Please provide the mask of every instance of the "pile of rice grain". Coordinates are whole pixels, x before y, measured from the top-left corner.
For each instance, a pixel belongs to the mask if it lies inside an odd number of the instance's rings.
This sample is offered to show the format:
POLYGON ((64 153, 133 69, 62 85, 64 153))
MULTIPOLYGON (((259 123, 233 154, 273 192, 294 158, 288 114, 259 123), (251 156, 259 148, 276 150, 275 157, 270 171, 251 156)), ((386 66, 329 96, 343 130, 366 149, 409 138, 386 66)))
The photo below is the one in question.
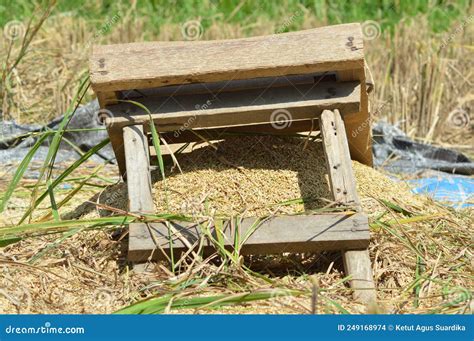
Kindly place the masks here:
MULTIPOLYGON (((154 192, 156 212, 182 213, 196 215, 222 215, 263 216, 274 213, 283 214, 297 213, 307 210, 316 209, 327 205, 331 198, 328 183, 326 165, 321 142, 311 140, 270 136, 240 136, 226 139, 211 146, 207 146, 176 156, 183 173, 176 167, 167 167, 166 182, 160 181, 158 172, 154 174, 154 192), (287 204, 296 199, 305 199, 304 203, 299 200, 295 203, 287 204)), ((373 210, 380 204, 371 197, 385 197, 389 200, 399 197, 410 196, 411 202, 417 202, 416 198, 412 197, 405 184, 396 184, 384 175, 366 166, 353 162, 359 194, 365 207, 373 210)))

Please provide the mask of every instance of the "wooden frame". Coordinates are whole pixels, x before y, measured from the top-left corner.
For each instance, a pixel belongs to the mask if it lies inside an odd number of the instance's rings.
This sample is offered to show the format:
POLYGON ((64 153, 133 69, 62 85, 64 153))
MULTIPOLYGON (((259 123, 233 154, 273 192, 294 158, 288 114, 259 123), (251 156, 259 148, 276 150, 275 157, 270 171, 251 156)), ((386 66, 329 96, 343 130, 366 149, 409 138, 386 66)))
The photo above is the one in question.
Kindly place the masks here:
MULTIPOLYGON (((170 96, 146 97, 139 102, 148 109, 159 133, 180 131, 184 126, 191 125, 193 130, 214 130, 222 128, 245 127, 250 131, 254 125, 272 125, 272 113, 279 111, 287 114, 292 122, 306 122, 306 130, 310 130, 312 122, 326 109, 338 109, 343 115, 352 116, 360 111, 361 88, 359 82, 345 82, 323 81, 318 83, 314 82, 307 84, 293 84, 286 86, 251 89, 244 88, 237 91, 197 94, 187 94, 170 96), (210 97, 215 102, 204 110, 195 103, 205 103, 210 97)), ((124 144, 122 130, 124 126, 144 124, 145 131, 149 130, 150 117, 147 111, 132 103, 122 103, 106 107, 114 114, 106 119, 106 123, 121 174, 125 176, 125 160, 123 148, 124 144)), ((274 126, 271 130, 278 131, 274 126)))
MULTIPOLYGON (((290 77, 306 77, 313 73, 336 74, 339 82, 356 81, 361 85, 360 94, 360 109, 357 113, 345 119, 351 157, 367 165, 372 166, 371 141, 366 83, 364 53, 363 54, 364 41, 360 24, 355 23, 323 27, 307 30, 274 35, 231 40, 178 42, 152 42, 94 46, 90 62, 90 71, 92 87, 97 94, 101 108, 108 108, 136 93, 144 93, 151 88, 161 88, 172 89, 172 85, 179 86, 190 84, 202 89, 202 83, 234 81, 241 88, 239 81, 254 79, 261 80, 261 88, 267 77, 279 77, 283 79, 290 77)), ((111 141, 116 155, 123 155, 122 126, 130 118, 119 115, 116 123, 115 118, 109 120, 111 141)), ((119 169, 124 173, 123 157, 119 157, 119 169)), ((199 93, 200 89, 191 89, 195 93, 199 93)), ((344 108, 338 108, 344 114, 344 108)))
POLYGON ((306 30, 272 35, 230 40, 179 42, 154 42, 93 46, 93 54, 90 60, 90 72, 92 87, 96 93, 153 88, 164 86, 234 80, 276 76, 297 75, 318 72, 350 70, 357 70, 364 65, 364 55, 363 51, 364 41, 360 25, 354 23, 322 27, 306 30))
MULTIPOLYGON (((113 114, 106 123, 121 174, 127 179, 130 212, 145 214, 153 212, 150 172, 149 127, 152 123, 167 141, 193 141, 193 133, 216 137, 226 132, 249 131, 278 134, 313 130, 318 121, 323 142, 333 200, 347 209, 342 213, 278 216, 264 219, 248 218, 241 221, 222 221, 219 229, 210 226, 210 234, 227 239, 226 248, 234 248, 231 242, 237 233, 247 236, 239 249, 242 254, 264 254, 288 252, 312 252, 326 250, 342 250, 343 263, 356 299, 368 303, 376 300, 368 248, 370 236, 367 214, 362 213, 356 190, 351 158, 371 165, 370 127, 363 52, 362 32, 359 24, 346 24, 304 31, 261 37, 224 41, 147 43, 106 46, 95 48, 91 61, 91 81, 102 108, 110 110, 113 114), (278 110, 292 112, 288 119, 294 126, 275 131, 271 115, 278 110), (120 100, 129 96, 146 106, 151 114, 132 104, 120 100), (217 101, 203 109, 202 105, 210 95, 217 101), (288 229, 288 225, 297 225, 297 229, 288 229), (336 75, 336 79, 330 79, 329 74, 336 75), (192 119, 192 127, 185 126, 192 119), (172 134, 179 130, 178 137, 172 134)), ((135 262, 166 259, 172 251, 177 257, 195 247, 203 235, 198 223, 167 222, 150 224, 132 223, 129 229, 129 260, 135 262)), ((214 252, 211 241, 204 238, 203 253, 214 252)))
MULTIPOLYGON (((367 216, 361 212, 359 200, 356 192, 354 176, 351 165, 344 124, 338 110, 324 110, 319 119, 332 192, 334 200, 354 211, 339 213, 272 217, 255 224, 256 218, 243 219, 239 224, 224 221, 222 225, 227 247, 232 248, 231 243, 238 227, 240 235, 245 235, 253 227, 258 226, 241 247, 241 254, 266 254, 288 252, 314 252, 324 250, 343 250, 343 259, 346 272, 351 276, 351 286, 354 290, 356 299, 365 302, 376 301, 370 261, 367 249, 370 237, 367 216), (289 230, 287 226, 296 224, 299 229, 289 230)), ((169 224, 159 223, 153 224, 135 223, 130 225, 129 236, 129 260, 137 262, 166 259, 172 249, 176 257, 188 251, 191 244, 195 246, 201 235, 198 223, 188 223, 170 222, 169 224), (171 229, 171 245, 168 237, 171 229)), ((141 125, 124 127, 125 153, 127 170, 135 175, 128 181, 130 209, 134 213, 147 213, 153 209, 150 181, 147 138, 141 125)), ((208 239, 204 246, 203 252, 213 252, 212 244, 208 239)), ((211 228, 212 233, 216 233, 215 229, 211 228)))

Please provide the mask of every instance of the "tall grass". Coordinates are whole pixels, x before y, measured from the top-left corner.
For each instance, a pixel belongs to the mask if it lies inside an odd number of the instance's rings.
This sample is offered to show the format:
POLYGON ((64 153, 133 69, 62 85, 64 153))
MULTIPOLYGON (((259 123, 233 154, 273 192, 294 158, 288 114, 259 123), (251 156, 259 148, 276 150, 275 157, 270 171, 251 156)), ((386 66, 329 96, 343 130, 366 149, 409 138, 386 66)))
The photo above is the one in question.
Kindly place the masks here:
MULTIPOLYGON (((457 127, 452 118, 459 112, 463 118, 472 111, 471 79, 472 41, 469 37, 472 27, 472 3, 468 1, 375 1, 361 0, 357 2, 297 1, 210 1, 184 1, 178 6, 172 6, 166 1, 153 1, 97 3, 87 1, 78 6, 75 1, 58 3, 37 34, 40 48, 29 51, 25 63, 20 63, 15 67, 21 81, 14 77, 9 80, 9 106, 4 108, 3 117, 21 117, 23 121, 36 122, 54 117, 67 110, 65 103, 70 102, 78 88, 77 76, 87 71, 87 61, 90 51, 83 48, 94 44, 154 40, 183 40, 183 24, 190 20, 198 20, 201 24, 202 39, 221 39, 288 31, 344 22, 374 20, 381 26, 381 34, 377 39, 366 41, 367 59, 376 83, 372 103, 372 112, 376 119, 386 119, 397 125, 410 136, 428 142, 471 146, 472 126, 457 127), (29 70, 32 63, 45 66, 38 70, 38 80, 29 70), (56 49, 55 57, 43 53, 50 49, 56 49), (110 20, 118 12, 120 16, 119 20, 110 24, 110 20)), ((16 15, 33 11, 31 5, 22 1, 8 5, 18 9, 16 15)), ((21 53, 17 43, 12 48, 12 56, 21 53)), ((92 99, 93 93, 89 90, 85 95, 84 100, 92 99)))
MULTIPOLYGON (((213 21, 223 21, 244 26, 250 25, 263 17, 271 21, 284 22, 291 14, 302 11, 320 19, 325 24, 333 24, 369 20, 375 20, 383 23, 384 27, 392 27, 403 18, 412 17, 418 14, 428 14, 431 29, 436 32, 441 32, 449 28, 454 21, 465 15, 467 9, 470 5, 470 1, 466 0, 452 1, 448 0, 436 1, 416 0, 410 1, 372 0, 344 1, 304 0, 299 1, 295 0, 274 1, 270 0, 204 0, 174 1, 168 0, 95 2, 91 1, 72 0, 72 1, 59 1, 52 15, 65 14, 85 18, 89 21, 98 24, 105 18, 116 12, 124 13, 131 9, 131 15, 136 18, 148 18, 149 22, 147 33, 154 35, 159 34, 161 25, 168 23, 183 23, 192 19, 201 19, 204 25, 208 26, 213 21)), ((32 16, 35 12, 35 7, 33 2, 26 0, 11 1, 5 6, 7 10, 0 12, 0 26, 5 25, 10 20, 32 16)), ((286 30, 298 29, 302 23, 302 17, 292 23, 286 30)))

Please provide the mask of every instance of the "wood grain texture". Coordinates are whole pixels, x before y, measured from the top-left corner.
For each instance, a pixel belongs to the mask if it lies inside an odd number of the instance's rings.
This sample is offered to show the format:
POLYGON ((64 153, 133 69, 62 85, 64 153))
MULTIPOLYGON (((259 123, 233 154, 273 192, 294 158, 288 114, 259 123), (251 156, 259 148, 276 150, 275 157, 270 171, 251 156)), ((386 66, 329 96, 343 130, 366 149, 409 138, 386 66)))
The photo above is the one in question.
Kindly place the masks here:
POLYGON ((326 109, 321 115, 319 122, 321 134, 323 139, 323 145, 326 158, 331 190, 335 201, 345 205, 356 207, 360 205, 356 189, 355 178, 352 166, 343 120, 338 110, 331 111, 326 109))
POLYGON ((120 174, 125 181, 126 175, 126 167, 125 156, 124 143, 123 130, 112 129, 113 127, 107 124, 106 125, 107 131, 109 136, 111 145, 115 155, 120 174))
MULTIPOLYGON (((352 115, 360 110, 360 85, 356 82, 318 82, 320 83, 275 87, 264 89, 251 89, 213 94, 182 95, 170 97, 156 97, 144 98, 140 102, 152 112, 152 117, 159 132, 171 132, 177 136, 182 143, 189 136, 188 142, 196 141, 196 135, 189 132, 190 129, 225 130, 234 128, 238 131, 245 131, 247 126, 249 131, 255 131, 264 125, 267 129, 261 131, 278 133, 310 130, 312 125, 311 121, 317 118, 323 110, 338 108, 343 115, 352 115), (270 124, 273 118, 279 116, 293 120, 287 129, 280 129, 281 125, 276 128, 270 124), (211 98, 213 103, 202 106, 203 102, 208 104, 211 98)), ((114 115, 106 119, 106 124, 121 174, 125 174, 122 130, 124 126, 141 124, 148 128, 149 116, 142 108, 130 103, 123 103, 106 107, 114 115)))
MULTIPOLYGON (((342 114, 347 115, 358 112, 360 108, 360 85, 356 82, 322 82, 318 84, 309 84, 294 86, 263 89, 253 89, 213 94, 181 95, 182 96, 144 98, 140 102, 152 112, 152 117, 159 132, 173 131, 181 129, 216 128, 268 123, 272 122, 272 113, 277 110, 285 110, 289 112, 288 119, 295 120, 306 120, 316 118, 324 109, 339 109, 342 114), (202 104, 212 102, 206 106, 202 104)), ((149 116, 143 109, 131 103, 122 103, 117 105, 109 106, 107 109, 113 112, 113 117, 107 119, 107 124, 116 129, 120 129, 126 125, 149 123, 149 116)))
POLYGON ((97 92, 97 97, 99 104, 100 108, 104 108, 108 105, 117 104, 118 102, 118 96, 117 92, 112 91, 110 92, 97 92))
POLYGON ((363 37, 359 23, 323 27, 302 31, 241 39, 213 41, 173 42, 155 42, 94 46, 90 62, 90 72, 92 87, 96 92, 151 88, 171 85, 286 75, 303 74, 324 71, 333 71, 363 68, 363 37))
MULTIPOLYGON (((130 126, 123 128, 124 148, 126 163, 126 168, 128 173, 127 180, 127 184, 129 204, 129 211, 135 213, 141 214, 146 213, 153 213, 154 209, 151 186, 151 181, 149 161, 149 146, 142 126, 130 126)), ((141 224, 133 223, 129 225, 129 234, 133 235, 141 231, 141 224)))
POLYGON ((271 77, 266 77, 237 80, 228 80, 216 82, 198 83, 174 85, 157 88, 152 88, 136 90, 131 90, 120 92, 124 96, 131 100, 135 99, 140 100, 144 97, 160 97, 202 94, 210 94, 222 92, 228 92, 252 89, 264 89, 272 87, 290 86, 302 84, 312 84, 316 82, 331 81, 336 81, 336 74, 325 72, 321 73, 313 73, 301 75, 294 75, 271 77))
MULTIPOLYGON (((360 201, 357 194, 356 185, 349 152, 349 148, 346 136, 345 127, 341 116, 337 110, 333 111, 326 110, 322 114, 319 121, 328 171, 331 191, 334 200, 346 205, 353 206, 356 211, 361 212, 360 201)), ((376 301, 376 295, 370 258, 368 253, 367 246, 361 244, 343 248, 342 254, 345 270, 347 275, 351 276, 350 284, 354 292, 354 298, 359 301, 368 304, 376 301)))
POLYGON ((347 250, 343 251, 343 261, 346 274, 351 276, 350 283, 351 287, 354 291, 353 296, 355 300, 368 304, 376 302, 376 296, 375 285, 373 280, 372 265, 370 259, 368 250, 361 247, 361 249, 355 250, 347 250))
MULTIPOLYGON (((341 81, 359 81, 361 85, 365 85, 361 87, 361 99, 360 112, 344 119, 344 122, 350 150, 351 158, 369 166, 373 165, 371 125, 371 121, 368 98, 365 67, 364 67, 353 70, 338 72, 338 79, 341 81)), ((373 81, 369 79, 371 83, 373 88, 373 81)))
POLYGON ((123 128, 124 146, 127 174, 127 184, 129 203, 129 211, 135 213, 154 213, 154 207, 152 193, 151 178, 150 173, 149 150, 148 142, 143 130, 142 126, 138 125, 123 128))
POLYGON ((224 128, 204 129, 194 130, 194 132, 190 130, 186 130, 175 132, 163 132, 160 136, 165 139, 168 144, 188 142, 203 142, 203 138, 208 141, 213 140, 225 139, 227 137, 235 135, 293 135, 300 132, 304 135, 311 131, 315 132, 318 131, 318 118, 311 120, 304 120, 292 121, 291 124, 286 125, 280 129, 275 129, 275 127, 270 124, 261 124, 224 128))
MULTIPOLYGON (((312 252, 324 250, 337 250, 362 245, 368 246, 369 238, 368 218, 364 213, 351 214, 332 214, 279 216, 264 220, 258 225, 254 225, 256 218, 250 218, 244 219, 239 223, 224 221, 220 230, 224 239, 226 248, 232 249, 237 230, 241 241, 253 225, 258 226, 241 247, 241 254, 280 254, 286 252, 312 252)), ((170 254, 170 245, 168 237, 168 228, 163 222, 155 224, 136 224, 134 229, 130 231, 128 259, 132 261, 144 261, 152 258, 157 260, 166 258, 163 253, 170 254)), ((201 229, 196 223, 180 223, 174 222, 172 231, 173 235, 173 251, 176 257, 187 251, 189 245, 200 239, 201 229)), ((216 251, 211 242, 206 236, 203 247, 204 253, 210 253, 216 251)), ((211 234, 217 239, 215 227, 211 227, 211 234)))

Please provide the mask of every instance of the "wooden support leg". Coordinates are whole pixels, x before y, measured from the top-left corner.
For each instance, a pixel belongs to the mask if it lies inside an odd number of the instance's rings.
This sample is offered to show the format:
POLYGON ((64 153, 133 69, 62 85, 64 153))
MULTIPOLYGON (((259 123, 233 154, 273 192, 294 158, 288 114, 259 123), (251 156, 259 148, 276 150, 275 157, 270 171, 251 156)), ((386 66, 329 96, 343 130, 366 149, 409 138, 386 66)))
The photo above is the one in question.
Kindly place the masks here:
MULTIPOLYGON (((354 173, 353 173, 344 123, 338 110, 331 111, 326 110, 321 114, 320 123, 320 128, 322 136, 325 155, 328 169, 330 185, 334 200, 342 204, 350 206, 357 211, 361 211, 360 202, 356 190, 354 173)), ((367 250, 361 246, 361 250, 343 250, 343 257, 346 274, 351 276, 351 286, 354 290, 354 298, 362 302, 367 303, 375 302, 376 297, 372 274, 370 258, 367 250)))
MULTIPOLYGON (((349 148, 352 158, 353 159, 369 166, 373 166, 371 135, 371 130, 368 97, 368 93, 365 87, 366 86, 361 86, 361 94, 360 111, 354 115, 348 116, 344 123, 347 134, 349 148)), ((361 85, 365 85, 366 83, 366 77, 364 68, 360 68, 356 70, 351 70, 339 71, 337 74, 338 81, 359 81, 361 85)))
MULTIPOLYGON (((134 213, 153 213, 154 207, 152 196, 152 191, 150 169, 149 148, 146 136, 144 133, 143 126, 139 125, 129 126, 123 128, 123 132, 127 177, 127 181, 129 204, 129 210, 134 213)), ((135 235, 140 232, 142 224, 138 223, 134 223, 129 225, 129 238, 133 239, 135 235)), ((144 257, 142 261, 146 261, 148 257, 144 257)))
POLYGON ((352 275, 351 282, 351 286, 354 290, 354 299, 361 302, 368 303, 372 303, 376 301, 376 297, 375 288, 373 280, 372 268, 368 250, 364 249, 365 250, 351 250, 343 251, 343 261, 345 270, 348 275, 352 275))

